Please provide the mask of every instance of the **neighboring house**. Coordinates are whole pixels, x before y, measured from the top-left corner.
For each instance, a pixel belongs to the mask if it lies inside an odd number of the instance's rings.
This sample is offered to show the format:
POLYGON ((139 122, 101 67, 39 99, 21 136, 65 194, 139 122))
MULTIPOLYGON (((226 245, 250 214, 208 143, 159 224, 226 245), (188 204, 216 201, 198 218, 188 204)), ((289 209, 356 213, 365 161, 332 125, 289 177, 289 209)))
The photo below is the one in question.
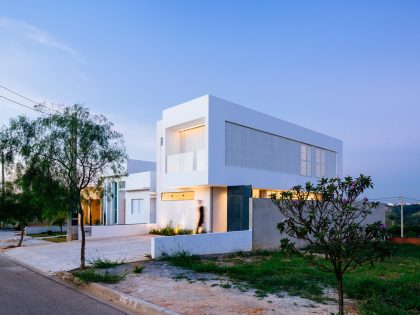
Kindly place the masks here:
POLYGON ((147 223, 154 223, 156 216, 156 186, 155 175, 156 164, 152 162, 129 159, 127 163, 127 175, 109 177, 105 179, 103 186, 104 190, 102 200, 102 223, 105 225, 130 224, 147 223))
POLYGON ((342 176, 343 142, 331 137, 235 104, 213 96, 207 95, 170 108, 163 111, 162 118, 157 124, 157 224, 162 226, 171 223, 194 229, 198 220, 197 200, 202 200, 205 210, 205 229, 210 232, 219 232, 245 230, 250 229, 250 198, 268 198, 272 192, 288 189, 295 185, 303 184, 309 180, 314 182, 324 176, 329 177, 342 176))

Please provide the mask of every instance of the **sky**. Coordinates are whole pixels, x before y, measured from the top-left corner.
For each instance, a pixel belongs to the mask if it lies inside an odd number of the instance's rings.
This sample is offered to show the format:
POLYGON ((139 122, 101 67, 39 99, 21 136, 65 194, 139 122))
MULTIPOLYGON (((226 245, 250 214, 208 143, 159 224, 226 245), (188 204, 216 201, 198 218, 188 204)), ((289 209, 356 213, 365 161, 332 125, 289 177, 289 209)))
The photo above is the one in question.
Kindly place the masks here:
MULTIPOLYGON (((155 160, 155 124, 164 109, 206 94, 210 94, 344 140, 344 174, 354 176, 361 174, 371 175, 376 188, 368 193, 371 198, 385 198, 403 195, 420 201, 420 0, 350 1, 250 1, 182 0, 166 1, 31 1, 1 0, 0 5, 0 84, 39 102, 66 105, 82 103, 96 113, 104 114, 124 136, 128 153, 134 159, 155 160)), ((35 112, 0 98, 0 125, 7 124, 10 118, 22 115, 37 116, 35 112)), ((18 98, 0 87, 0 95, 31 105, 27 100, 18 98)))

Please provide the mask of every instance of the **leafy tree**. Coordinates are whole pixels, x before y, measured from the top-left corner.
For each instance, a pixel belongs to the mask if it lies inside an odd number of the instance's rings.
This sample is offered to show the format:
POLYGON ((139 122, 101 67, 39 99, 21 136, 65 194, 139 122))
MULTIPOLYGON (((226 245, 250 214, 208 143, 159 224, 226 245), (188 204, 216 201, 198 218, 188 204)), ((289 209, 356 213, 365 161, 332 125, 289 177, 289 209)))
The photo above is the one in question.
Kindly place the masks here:
POLYGON ((6 186, 4 192, 0 201, 0 220, 16 226, 20 229, 20 238, 17 246, 20 247, 23 241, 25 228, 28 224, 36 219, 39 219, 41 215, 41 209, 34 204, 31 199, 29 195, 24 192, 19 191, 18 187, 17 187, 9 182, 6 186))
POLYGON ((85 245, 84 214, 82 208, 82 191, 90 186, 99 186, 103 175, 111 175, 121 173, 122 165, 126 158, 125 150, 121 134, 112 129, 112 124, 103 115, 91 115, 88 109, 76 104, 70 107, 65 107, 61 112, 57 112, 51 115, 45 115, 33 120, 24 117, 20 117, 12 122, 11 127, 15 138, 19 144, 20 152, 27 165, 36 165, 42 160, 44 170, 48 169, 48 174, 64 188, 67 199, 67 209, 68 215, 67 222, 68 240, 71 240, 71 224, 73 213, 78 211, 80 218, 81 240, 80 267, 85 268, 85 245))
POLYGON ((380 222, 369 224, 364 223, 365 218, 377 207, 378 203, 369 202, 367 198, 357 202, 359 196, 367 189, 373 187, 371 177, 361 175, 357 178, 347 177, 343 179, 337 178, 322 178, 317 185, 308 182, 305 187, 296 186, 290 191, 286 191, 271 196, 272 200, 286 219, 278 224, 279 233, 285 233, 289 238, 281 239, 281 248, 287 252, 297 254, 303 257, 321 270, 334 273, 337 280, 339 300, 339 314, 344 314, 343 283, 343 277, 346 272, 353 270, 363 264, 382 260, 390 255, 391 248, 387 240, 387 234, 385 226, 380 222), (298 249, 290 238, 304 240, 308 246, 302 249, 298 249))

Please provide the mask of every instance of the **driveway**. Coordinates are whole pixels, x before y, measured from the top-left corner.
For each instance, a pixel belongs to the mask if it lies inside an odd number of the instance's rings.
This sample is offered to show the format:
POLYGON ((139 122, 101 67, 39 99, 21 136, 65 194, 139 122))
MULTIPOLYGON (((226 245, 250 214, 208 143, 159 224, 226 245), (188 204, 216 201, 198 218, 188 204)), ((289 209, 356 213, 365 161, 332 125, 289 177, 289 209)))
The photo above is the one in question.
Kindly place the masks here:
MULTIPOLYGON (((74 241, 65 243, 54 243, 48 242, 36 245, 26 246, 5 250, 3 255, 17 261, 21 262, 45 273, 54 273, 60 271, 68 271, 79 267, 80 263, 80 241, 74 241)), ((90 260, 98 258, 130 262, 148 259, 144 255, 150 255, 151 249, 151 235, 140 235, 138 236, 131 236, 108 238, 89 240, 86 241, 86 263, 90 260)))

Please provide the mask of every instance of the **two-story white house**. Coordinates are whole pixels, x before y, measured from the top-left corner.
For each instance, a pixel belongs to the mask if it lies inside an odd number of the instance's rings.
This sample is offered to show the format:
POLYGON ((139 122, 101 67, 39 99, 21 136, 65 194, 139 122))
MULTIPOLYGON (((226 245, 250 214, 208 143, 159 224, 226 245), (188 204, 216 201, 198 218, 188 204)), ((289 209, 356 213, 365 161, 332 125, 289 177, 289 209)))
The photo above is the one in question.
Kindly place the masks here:
POLYGON ((317 180, 322 177, 342 176, 343 144, 340 140, 247 108, 210 95, 201 97, 167 109, 163 111, 162 118, 157 124, 157 194, 156 198, 157 206, 156 221, 161 227, 171 222, 176 225, 195 229, 198 219, 197 200, 201 200, 205 208, 205 227, 208 232, 219 232, 245 230, 249 228, 249 197, 262 198, 268 197, 271 192, 288 189, 295 185, 317 180))

